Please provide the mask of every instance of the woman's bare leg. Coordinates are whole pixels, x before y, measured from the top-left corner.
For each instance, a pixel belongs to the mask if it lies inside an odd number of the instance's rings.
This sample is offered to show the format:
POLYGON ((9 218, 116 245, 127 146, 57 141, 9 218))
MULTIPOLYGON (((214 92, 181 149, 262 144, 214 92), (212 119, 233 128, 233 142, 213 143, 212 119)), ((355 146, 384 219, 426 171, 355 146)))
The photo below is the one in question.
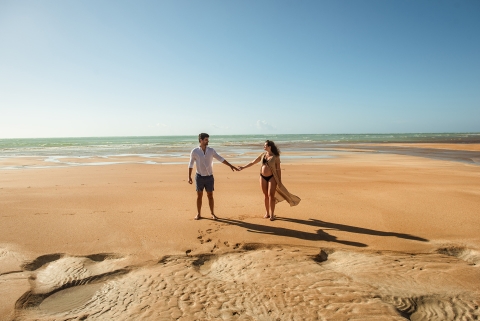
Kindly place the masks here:
POLYGON ((260 179, 260 186, 264 195, 264 201, 266 212, 264 218, 268 218, 270 217, 269 210, 269 202, 268 189, 268 185, 266 181, 260 176, 259 181, 260 179))
POLYGON ((270 214, 270 219, 272 222, 275 218, 275 213, 274 215, 275 207, 275 193, 277 184, 274 177, 272 177, 268 183, 268 197, 270 210, 271 216, 270 214))

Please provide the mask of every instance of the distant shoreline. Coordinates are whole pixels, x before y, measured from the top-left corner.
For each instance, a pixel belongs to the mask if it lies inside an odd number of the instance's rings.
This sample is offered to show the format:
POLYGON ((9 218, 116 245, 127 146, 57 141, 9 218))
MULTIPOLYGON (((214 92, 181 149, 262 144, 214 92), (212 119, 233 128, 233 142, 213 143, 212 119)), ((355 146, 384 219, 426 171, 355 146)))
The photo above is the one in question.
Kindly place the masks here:
MULTIPOLYGON (((414 137, 418 138, 441 137, 466 137, 477 136, 477 139, 480 140, 480 132, 433 132, 415 133, 363 133, 319 134, 276 134, 272 133, 252 134, 245 134, 223 135, 209 134, 213 137, 220 138, 230 138, 247 137, 251 138, 274 137, 314 137, 327 139, 337 137, 363 137, 373 139, 377 138, 400 137, 414 137)), ((127 139, 151 139, 151 138, 164 140, 165 139, 196 139, 197 135, 156 135, 152 136, 93 136, 63 137, 24 137, 0 138, 0 143, 5 140, 65 140, 91 140, 104 139, 108 140, 127 139)))

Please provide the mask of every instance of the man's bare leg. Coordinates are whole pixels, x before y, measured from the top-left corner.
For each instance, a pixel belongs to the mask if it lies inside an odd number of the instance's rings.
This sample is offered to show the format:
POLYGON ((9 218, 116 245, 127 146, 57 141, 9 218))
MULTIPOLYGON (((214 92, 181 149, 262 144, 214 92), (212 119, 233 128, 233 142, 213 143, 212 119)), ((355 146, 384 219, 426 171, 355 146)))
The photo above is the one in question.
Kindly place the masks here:
POLYGON ((213 192, 207 192, 208 202, 209 200, 209 205, 212 217, 215 221, 217 219, 216 215, 214 213, 214 203, 213 192))
POLYGON ((203 191, 201 192, 197 192, 197 214, 195 218, 193 219, 198 220, 201 218, 201 209, 202 205, 203 191))

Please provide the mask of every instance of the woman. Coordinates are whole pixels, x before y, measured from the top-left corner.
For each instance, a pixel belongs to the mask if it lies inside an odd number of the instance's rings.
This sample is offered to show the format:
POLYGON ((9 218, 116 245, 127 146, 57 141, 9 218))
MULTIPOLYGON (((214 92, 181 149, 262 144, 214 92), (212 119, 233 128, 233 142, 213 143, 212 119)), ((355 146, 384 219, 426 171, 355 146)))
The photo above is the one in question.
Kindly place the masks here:
POLYGON ((275 216, 274 212, 276 203, 285 200, 292 206, 296 205, 300 202, 300 198, 292 194, 290 194, 283 184, 281 179, 280 156, 280 152, 273 141, 266 140, 264 147, 265 152, 259 155, 255 160, 244 166, 240 166, 239 169, 242 170, 260 162, 262 162, 259 181, 265 197, 264 200, 266 211, 264 218, 268 218, 272 221, 275 220, 275 216))

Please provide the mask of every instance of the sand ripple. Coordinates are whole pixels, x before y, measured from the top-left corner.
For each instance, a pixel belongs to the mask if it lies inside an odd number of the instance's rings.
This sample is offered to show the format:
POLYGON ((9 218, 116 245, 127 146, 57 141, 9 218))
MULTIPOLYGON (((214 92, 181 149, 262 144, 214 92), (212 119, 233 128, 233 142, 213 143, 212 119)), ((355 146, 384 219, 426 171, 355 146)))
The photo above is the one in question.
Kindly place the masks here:
POLYGON ((150 263, 127 268, 123 259, 95 260, 88 257, 62 257, 32 271, 31 290, 18 301, 15 320, 248 320, 480 320, 480 269, 458 258, 439 253, 418 255, 392 253, 335 251, 326 249, 314 253, 311 249, 257 245, 245 246, 237 251, 219 255, 179 256, 166 257, 154 264, 150 263))

